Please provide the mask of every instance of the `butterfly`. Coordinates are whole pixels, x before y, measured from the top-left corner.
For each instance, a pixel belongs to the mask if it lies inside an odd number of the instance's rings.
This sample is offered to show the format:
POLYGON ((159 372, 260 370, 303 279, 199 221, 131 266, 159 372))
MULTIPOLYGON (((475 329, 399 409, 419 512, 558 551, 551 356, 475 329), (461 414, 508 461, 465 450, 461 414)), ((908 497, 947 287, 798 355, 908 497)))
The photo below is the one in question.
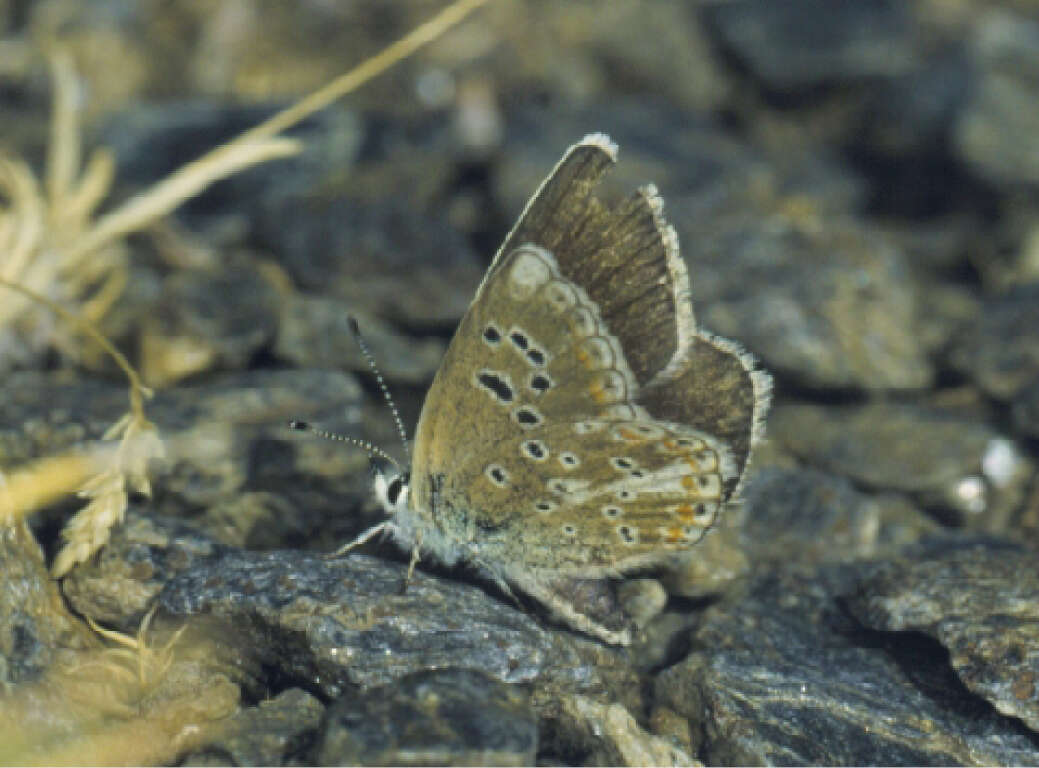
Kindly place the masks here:
POLYGON ((583 585, 666 564, 696 545, 740 487, 752 447, 761 439, 772 380, 740 346, 696 327, 687 272, 655 186, 647 185, 617 205, 596 196, 597 182, 616 161, 618 148, 605 134, 592 134, 570 148, 536 192, 497 253, 451 341, 422 407, 409 468, 379 471, 374 490, 389 517, 340 550, 340 554, 380 534, 388 534, 413 555, 408 574, 421 556, 449 566, 465 563, 509 593, 516 590, 545 607, 556 620, 613 645, 631 643, 631 625, 586 609, 577 597, 583 585))

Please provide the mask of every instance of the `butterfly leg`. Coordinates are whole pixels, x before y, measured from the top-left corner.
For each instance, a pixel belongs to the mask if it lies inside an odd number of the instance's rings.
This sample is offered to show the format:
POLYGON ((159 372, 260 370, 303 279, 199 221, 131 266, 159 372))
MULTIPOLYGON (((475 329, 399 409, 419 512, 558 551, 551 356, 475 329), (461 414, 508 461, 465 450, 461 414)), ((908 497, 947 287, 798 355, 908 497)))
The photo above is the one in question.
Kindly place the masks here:
POLYGON ((420 529, 417 533, 415 542, 412 548, 409 564, 400 590, 400 594, 405 594, 412 578, 416 566, 420 559, 420 550, 422 542, 422 530, 420 529))
POLYGON ((326 559, 333 559, 341 557, 357 547, 361 546, 379 534, 389 531, 393 525, 389 521, 385 521, 368 529, 362 533, 353 540, 340 548, 333 553, 326 555, 326 559))

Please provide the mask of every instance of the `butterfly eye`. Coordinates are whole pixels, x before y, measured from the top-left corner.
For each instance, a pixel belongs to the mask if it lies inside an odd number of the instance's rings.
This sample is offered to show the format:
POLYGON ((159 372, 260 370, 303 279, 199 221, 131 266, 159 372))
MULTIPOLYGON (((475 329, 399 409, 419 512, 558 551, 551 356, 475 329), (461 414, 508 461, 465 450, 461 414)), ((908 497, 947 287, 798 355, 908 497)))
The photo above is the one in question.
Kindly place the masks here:
POLYGON ((404 482, 401 477, 395 477, 389 484, 387 488, 387 497, 391 505, 396 505, 401 492, 405 487, 404 482))

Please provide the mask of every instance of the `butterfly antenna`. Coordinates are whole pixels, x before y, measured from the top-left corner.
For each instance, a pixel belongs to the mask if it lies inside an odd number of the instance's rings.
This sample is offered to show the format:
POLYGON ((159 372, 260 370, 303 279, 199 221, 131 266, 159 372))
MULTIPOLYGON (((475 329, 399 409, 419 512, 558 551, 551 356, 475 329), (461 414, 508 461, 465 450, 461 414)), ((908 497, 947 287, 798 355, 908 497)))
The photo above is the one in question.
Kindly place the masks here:
POLYGON ((376 379, 378 385, 391 412, 397 428, 406 456, 410 458, 410 449, 406 431, 398 410, 370 351, 360 331, 356 318, 348 315, 348 325, 353 336, 376 379))
POLYGON ((356 446, 367 452, 370 457, 379 457, 389 462, 400 472, 400 466, 397 461, 380 448, 367 441, 331 432, 317 428, 307 422, 299 420, 289 421, 289 428, 299 431, 307 431, 319 437, 330 440, 348 443, 356 446))

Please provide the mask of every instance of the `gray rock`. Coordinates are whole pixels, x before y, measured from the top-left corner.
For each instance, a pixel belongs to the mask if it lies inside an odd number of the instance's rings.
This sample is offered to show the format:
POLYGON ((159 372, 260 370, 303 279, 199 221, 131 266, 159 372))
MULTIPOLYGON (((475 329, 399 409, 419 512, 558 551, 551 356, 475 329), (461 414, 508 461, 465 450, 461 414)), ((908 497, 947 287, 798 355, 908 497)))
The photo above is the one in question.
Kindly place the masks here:
POLYGON ((95 378, 87 379, 70 370, 56 372, 22 371, 11 373, 5 380, 5 397, 0 400, 0 460, 9 465, 65 451, 87 440, 97 440, 128 408, 127 389, 95 378))
POLYGON ((70 614, 61 598, 57 583, 52 580, 47 570, 42 551, 26 525, 20 523, 0 529, 0 692, 7 692, 16 684, 35 680, 60 657, 71 649, 83 650, 92 646, 92 637, 85 627, 70 614))
POLYGON ((971 54, 976 74, 970 96, 955 125, 954 146, 964 161, 975 173, 996 184, 1034 184, 1039 181, 1039 56, 1039 21, 1032 17, 1001 9, 988 12, 973 31, 971 54))
POLYGON ((469 305, 484 270, 466 241, 440 217, 423 214, 411 202, 397 199, 370 200, 355 192, 326 199, 318 196, 310 189, 266 201, 258 217, 259 237, 264 247, 274 252, 281 263, 302 289, 336 298, 346 306, 415 326, 453 327, 469 305))
POLYGON ((347 317, 353 314, 366 342, 376 357, 380 371, 388 380, 422 385, 431 380, 441 362, 446 346, 440 339, 410 340, 376 317, 359 312, 343 301, 315 296, 298 295, 289 298, 283 305, 280 325, 273 352, 277 357, 302 368, 346 369, 370 374, 369 365, 347 325, 347 317))
POLYGON ((179 762, 183 765, 228 765, 243 766, 286 765, 291 760, 298 760, 308 748, 320 724, 325 707, 317 698, 298 688, 291 688, 252 707, 245 708, 223 722, 221 728, 213 730, 217 735, 200 751, 189 754, 179 762))
MULTIPOLYGON (((885 206, 903 212, 911 201, 918 204, 941 199, 949 193, 940 186, 948 181, 949 159, 945 149, 952 126, 970 91, 970 63, 963 46, 950 41, 945 49, 926 52, 922 46, 916 50, 917 60, 910 70, 875 83, 867 97, 868 107, 858 140, 873 153, 891 161, 903 161, 903 168, 890 169, 909 187, 910 198, 905 189, 887 189, 882 191, 885 206), (913 178, 923 168, 942 174, 936 178, 913 178)), ((914 228, 928 223, 913 216, 914 228)))
POLYGON ((178 573, 166 586, 158 599, 165 612, 180 616, 206 613, 231 624, 244 634, 243 645, 278 666, 282 674, 298 680, 334 699, 353 686, 363 690, 390 684, 409 673, 452 666, 483 671, 504 682, 537 682, 542 693, 558 689, 587 691, 607 689, 626 699, 636 692, 622 688, 634 679, 620 652, 569 633, 544 630, 529 614, 493 598, 474 586, 417 572, 405 595, 399 594, 405 567, 358 554, 334 561, 295 551, 268 553, 229 553, 178 573))
POLYGON ((1039 437, 1039 378, 1032 385, 1024 388, 1015 400, 1012 411, 1015 425, 1024 435, 1034 438, 1039 437))
POLYGON ((739 341, 764 360, 768 369, 798 385, 811 388, 884 390, 927 388, 935 375, 921 340, 916 289, 901 252, 848 216, 826 215, 825 206, 802 200, 801 204, 777 194, 752 196, 749 188, 735 193, 724 191, 669 199, 668 213, 679 232, 683 253, 689 265, 694 300, 700 322, 709 330, 739 341))
POLYGON ((280 299, 272 284, 252 265, 237 266, 224 264, 219 270, 181 270, 167 278, 156 304, 144 318, 140 338, 142 375, 157 386, 165 386, 190 376, 215 370, 244 369, 251 359, 270 344, 277 328, 280 299))
POLYGON ((1012 401, 1026 388, 1039 381, 1039 282, 1015 287, 1005 294, 985 301, 978 321, 966 330, 952 352, 951 359, 955 366, 970 377, 983 391, 1000 400, 1012 401))
POLYGON ((694 652, 658 676, 655 687, 657 703, 690 718, 699 755, 707 764, 966 765, 1029 763, 1039 759, 1035 738, 1016 721, 1002 716, 964 690, 930 641, 914 643, 910 637, 891 641, 862 630, 843 613, 836 598, 854 587, 854 573, 845 568, 822 571, 784 568, 755 580, 741 596, 708 608, 690 642, 694 652))
POLYGON ((901 559, 878 565, 847 604, 860 621, 878 630, 893 632, 919 631, 928 634, 948 649, 951 665, 969 689, 992 703, 996 710, 1008 716, 1019 718, 1034 731, 1039 731, 1039 572, 1036 568, 1036 551, 1004 541, 955 541, 944 538, 927 541, 906 551, 901 559))
POLYGON ((910 494, 924 505, 957 522, 990 529, 1006 524, 1006 515, 1021 503, 1032 462, 1011 442, 984 423, 952 412, 915 406, 878 403, 864 406, 827 407, 792 405, 777 407, 770 417, 770 435, 792 453, 815 465, 873 489, 892 490, 910 494))
POLYGON ((198 567, 216 555, 229 550, 180 520, 155 515, 143 517, 138 509, 130 509, 124 522, 112 531, 110 540, 97 556, 73 569, 61 582, 62 593, 77 612, 102 623, 125 627, 128 632, 134 630, 166 583, 181 571, 198 567))
POLYGON ((783 92, 795 91, 821 85, 903 73, 913 64, 915 55, 910 14, 905 6, 892 0, 871 0, 853 3, 832 3, 825 0, 796 0, 779 3, 753 1, 706 6, 709 26, 723 47, 768 88, 783 92))
POLYGON ((528 702, 529 694, 516 685, 509 685, 476 670, 449 667, 412 673, 387 686, 373 688, 360 693, 348 691, 328 708, 317 743, 317 762, 322 765, 474 765, 507 766, 533 765, 538 742, 536 717, 528 702))
POLYGON ((894 544, 905 544, 906 528, 919 536, 936 525, 910 506, 896 508, 858 490, 846 479, 810 469, 789 469, 768 466, 754 472, 744 492, 739 535, 748 557, 758 567, 774 567, 785 562, 813 563, 844 562, 875 555, 894 544))

